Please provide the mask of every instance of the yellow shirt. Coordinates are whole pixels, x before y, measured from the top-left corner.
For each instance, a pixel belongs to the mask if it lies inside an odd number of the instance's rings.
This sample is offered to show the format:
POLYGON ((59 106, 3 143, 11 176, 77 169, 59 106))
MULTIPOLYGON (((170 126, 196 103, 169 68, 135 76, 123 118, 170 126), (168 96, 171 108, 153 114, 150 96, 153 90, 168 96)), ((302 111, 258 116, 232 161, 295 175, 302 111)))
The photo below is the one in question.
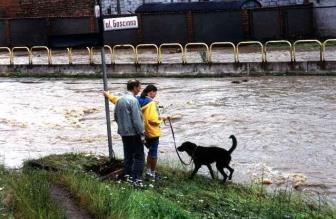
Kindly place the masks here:
POLYGON ((109 96, 107 96, 110 101, 114 104, 116 104, 116 102, 121 98, 119 96, 115 96, 110 94, 107 95, 109 96))
POLYGON ((156 103, 155 101, 151 101, 151 102, 147 104, 141 108, 143 114, 145 129, 145 135, 150 138, 159 137, 160 137, 161 133, 160 125, 162 121, 159 117, 159 116, 156 103))
MULTIPOLYGON (((159 118, 159 114, 157 109, 157 105, 155 101, 152 101, 147 104, 141 108, 141 110, 143 114, 145 130, 145 136, 149 138, 160 137, 161 133, 160 125, 163 121, 159 118)), ((108 99, 114 104, 116 104, 120 97, 109 94, 108 99)))

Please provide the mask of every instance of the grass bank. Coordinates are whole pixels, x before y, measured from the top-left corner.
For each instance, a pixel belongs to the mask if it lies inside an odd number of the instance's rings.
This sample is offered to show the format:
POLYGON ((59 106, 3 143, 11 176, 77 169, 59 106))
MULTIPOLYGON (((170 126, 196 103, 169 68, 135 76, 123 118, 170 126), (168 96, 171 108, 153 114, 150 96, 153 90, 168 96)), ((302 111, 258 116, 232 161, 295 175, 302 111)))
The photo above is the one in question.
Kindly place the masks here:
POLYGON ((62 211, 50 198, 49 191, 50 185, 55 184, 62 186, 70 191, 78 205, 85 209, 96 218, 235 218, 336 218, 336 212, 327 203, 314 201, 300 193, 290 191, 278 190, 268 194, 261 184, 241 185, 231 183, 223 184, 219 181, 214 181, 205 177, 199 176, 192 180, 188 179, 188 172, 173 167, 163 166, 159 168, 161 179, 154 182, 145 180, 146 188, 135 188, 126 182, 113 180, 102 181, 100 177, 88 170, 88 167, 100 165, 106 162, 106 158, 98 158, 90 155, 78 154, 67 154, 63 155, 53 155, 37 160, 42 166, 56 171, 43 171, 32 168, 27 162, 21 172, 7 171, 1 168, 1 176, 0 187, 4 188, 0 193, 1 201, 0 210, 8 215, 12 214, 18 218, 64 218, 62 211), (37 217, 29 217, 34 212, 37 217))
POLYGON ((0 217, 9 218, 25 218, 29 219, 44 218, 65 218, 64 212, 56 206, 54 202, 50 197, 50 182, 48 178, 49 173, 45 171, 34 171, 28 170, 12 171, 8 171, 1 167, 1 176, 0 187, 3 189, 0 193, 1 200, 0 209, 0 217))

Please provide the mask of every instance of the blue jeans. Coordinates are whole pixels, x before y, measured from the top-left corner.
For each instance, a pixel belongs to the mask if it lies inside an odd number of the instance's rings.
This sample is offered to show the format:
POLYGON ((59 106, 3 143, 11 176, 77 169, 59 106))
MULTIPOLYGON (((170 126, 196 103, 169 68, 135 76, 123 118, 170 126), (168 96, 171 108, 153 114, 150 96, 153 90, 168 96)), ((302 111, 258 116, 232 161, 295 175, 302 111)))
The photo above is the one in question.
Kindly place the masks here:
POLYGON ((122 136, 122 140, 124 148, 124 164, 125 168, 124 170, 125 174, 130 175, 133 179, 134 180, 141 179, 143 174, 145 158, 144 160, 144 146, 139 135, 135 135, 137 136, 122 136))
POLYGON ((149 150, 148 152, 148 156, 154 159, 157 159, 158 155, 158 149, 159 141, 159 137, 156 137, 152 138, 146 138, 146 146, 149 150))

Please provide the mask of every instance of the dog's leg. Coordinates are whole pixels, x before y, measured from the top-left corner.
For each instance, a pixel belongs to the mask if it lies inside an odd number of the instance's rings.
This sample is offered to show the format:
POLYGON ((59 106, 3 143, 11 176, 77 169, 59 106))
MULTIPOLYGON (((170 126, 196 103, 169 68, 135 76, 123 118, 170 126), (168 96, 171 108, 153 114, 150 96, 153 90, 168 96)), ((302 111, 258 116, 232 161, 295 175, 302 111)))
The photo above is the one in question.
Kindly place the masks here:
POLYGON ((227 175, 224 171, 224 168, 221 164, 217 163, 216 162, 216 166, 218 170, 223 176, 223 182, 225 183, 228 176, 227 175))
POLYGON ((212 179, 215 179, 214 175, 211 165, 212 164, 208 164, 207 166, 210 172, 212 179))
POLYGON ((195 167, 190 177, 189 177, 191 180, 198 171, 201 166, 200 164, 195 164, 195 167))
POLYGON ((226 167, 230 172, 230 174, 228 178, 230 181, 232 179, 232 175, 234 171, 234 169, 227 165, 227 167, 226 167))

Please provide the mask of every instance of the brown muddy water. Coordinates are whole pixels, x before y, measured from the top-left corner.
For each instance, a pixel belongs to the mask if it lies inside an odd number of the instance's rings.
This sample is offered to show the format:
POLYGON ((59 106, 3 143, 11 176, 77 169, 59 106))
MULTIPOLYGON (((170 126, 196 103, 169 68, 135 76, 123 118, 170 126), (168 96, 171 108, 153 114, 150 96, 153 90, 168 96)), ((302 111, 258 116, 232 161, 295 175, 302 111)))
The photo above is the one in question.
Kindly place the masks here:
MULTIPOLYGON (((228 149, 231 145, 229 135, 234 134, 238 140, 238 147, 233 153, 232 165, 235 170, 233 180, 237 182, 247 182, 262 178, 267 182, 271 181, 275 187, 289 184, 299 190, 324 194, 336 201, 336 173, 335 169, 336 145, 336 88, 336 77, 301 77, 255 77, 239 84, 231 83, 232 80, 242 80, 242 78, 213 78, 189 79, 145 78, 140 81, 147 83, 155 83, 159 89, 157 99, 165 109, 165 113, 177 116, 173 123, 178 144, 188 140, 204 146, 214 145, 228 149)), ((9 167, 19 167, 25 159, 36 158, 50 154, 58 154, 68 152, 90 152, 97 154, 108 155, 104 106, 104 101, 101 92, 103 86, 101 80, 63 79, 0 78, 0 162, 9 167)), ((160 140, 160 159, 172 163, 178 163, 169 126, 162 125, 163 135, 160 140)), ((116 123, 112 120, 113 146, 118 157, 122 158, 122 146, 120 138, 116 132, 116 123)), ((109 79, 109 87, 116 94, 122 94, 127 79, 109 79)), ((182 156, 187 161, 189 157, 182 156)), ((208 173, 205 168, 202 173, 208 173)))

